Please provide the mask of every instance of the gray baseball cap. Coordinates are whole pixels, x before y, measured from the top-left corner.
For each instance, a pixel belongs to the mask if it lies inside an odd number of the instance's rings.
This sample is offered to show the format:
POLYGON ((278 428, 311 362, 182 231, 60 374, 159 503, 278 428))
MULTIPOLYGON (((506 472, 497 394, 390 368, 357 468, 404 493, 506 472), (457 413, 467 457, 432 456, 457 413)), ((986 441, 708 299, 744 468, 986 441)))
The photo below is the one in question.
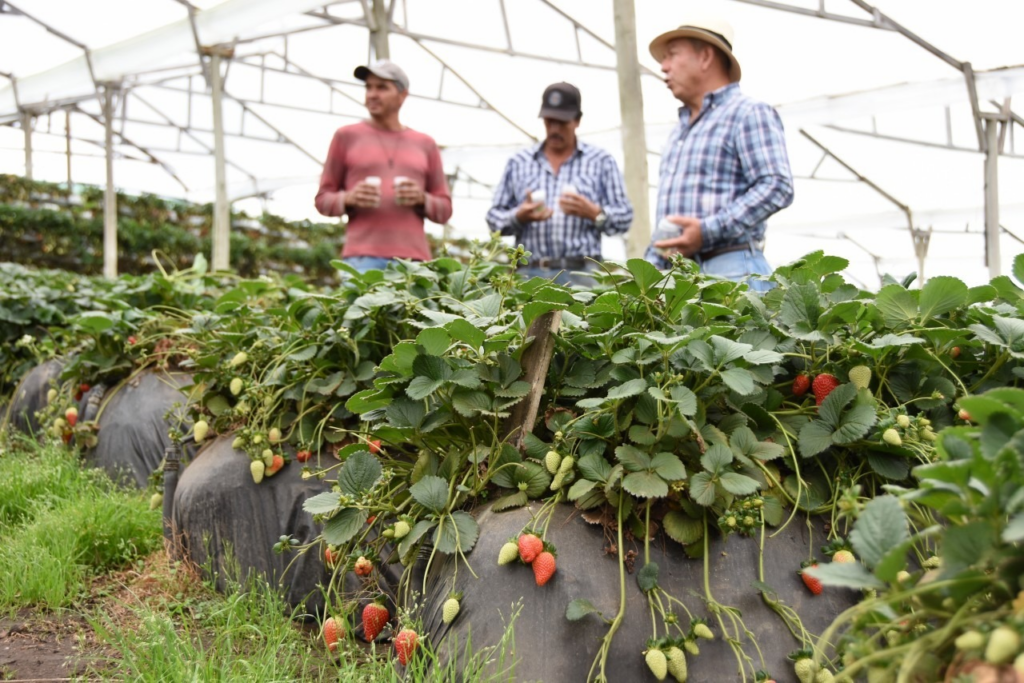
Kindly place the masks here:
POLYGON ((397 65, 389 60, 382 59, 375 61, 368 65, 357 67, 354 71, 354 77, 365 82, 370 73, 382 79, 395 82, 401 90, 409 90, 409 79, 405 72, 397 65))

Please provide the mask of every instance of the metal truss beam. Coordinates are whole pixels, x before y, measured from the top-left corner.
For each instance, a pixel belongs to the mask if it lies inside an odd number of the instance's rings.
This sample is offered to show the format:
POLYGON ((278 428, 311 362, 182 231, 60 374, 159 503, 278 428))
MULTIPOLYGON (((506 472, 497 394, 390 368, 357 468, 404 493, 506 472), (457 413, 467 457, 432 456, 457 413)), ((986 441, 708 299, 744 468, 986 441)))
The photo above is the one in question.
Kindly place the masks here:
POLYGON ((817 10, 804 7, 799 7, 771 0, 733 0, 736 2, 799 14, 822 19, 882 30, 894 31, 894 28, 876 19, 869 20, 828 12, 824 8, 824 0, 819 0, 819 6, 817 10))
MULTIPOLYGON (((869 137, 882 140, 898 142, 933 148, 972 153, 976 154, 980 151, 976 148, 947 143, 940 143, 905 137, 885 134, 872 131, 865 131, 832 124, 824 124, 823 127, 839 132, 869 137)), ((998 155, 1009 158, 1024 159, 1024 155, 1005 151, 1000 151, 998 155)))

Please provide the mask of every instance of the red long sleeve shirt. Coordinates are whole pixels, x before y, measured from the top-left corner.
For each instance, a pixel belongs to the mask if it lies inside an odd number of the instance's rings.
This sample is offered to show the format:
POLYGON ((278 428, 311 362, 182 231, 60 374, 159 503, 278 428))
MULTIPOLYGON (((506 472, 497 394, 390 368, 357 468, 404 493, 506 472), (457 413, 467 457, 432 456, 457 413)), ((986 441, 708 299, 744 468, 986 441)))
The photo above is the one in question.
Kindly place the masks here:
POLYGON ((431 137, 408 128, 400 131, 381 130, 366 121, 337 129, 331 143, 315 202, 318 211, 325 216, 340 216, 348 212, 346 241, 342 256, 366 256, 428 260, 432 257, 423 227, 424 217, 436 223, 445 223, 452 215, 452 204, 437 145, 431 137), (344 206, 344 194, 370 175, 381 178, 381 201, 379 206, 371 209, 344 206), (395 204, 394 179, 403 175, 424 189, 426 200, 424 205, 415 207, 395 204))

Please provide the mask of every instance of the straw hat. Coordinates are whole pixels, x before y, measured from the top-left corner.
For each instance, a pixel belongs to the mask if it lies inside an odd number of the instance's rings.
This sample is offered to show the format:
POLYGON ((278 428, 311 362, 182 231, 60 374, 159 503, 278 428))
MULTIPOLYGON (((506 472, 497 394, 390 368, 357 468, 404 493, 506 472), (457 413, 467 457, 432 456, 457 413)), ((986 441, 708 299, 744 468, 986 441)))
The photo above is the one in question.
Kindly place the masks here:
POLYGON ((741 70, 740 65, 732 50, 734 32, 731 25, 724 20, 713 18, 695 18, 675 29, 664 33, 656 37, 650 44, 650 54, 660 63, 664 57, 667 45, 673 40, 680 38, 695 38, 708 43, 718 48, 730 59, 730 82, 738 82, 741 77, 741 70))

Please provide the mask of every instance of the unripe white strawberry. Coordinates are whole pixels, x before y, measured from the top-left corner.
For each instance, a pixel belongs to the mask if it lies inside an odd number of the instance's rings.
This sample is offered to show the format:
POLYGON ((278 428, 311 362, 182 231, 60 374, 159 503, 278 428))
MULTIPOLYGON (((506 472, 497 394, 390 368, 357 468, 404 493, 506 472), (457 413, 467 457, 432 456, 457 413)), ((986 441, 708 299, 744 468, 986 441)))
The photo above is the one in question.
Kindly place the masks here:
POLYGON ((666 655, 659 649, 653 648, 648 650, 645 656, 645 660, 649 668, 656 678, 661 681, 666 678, 668 671, 668 665, 666 655))
POLYGON ((679 683, 686 683, 688 676, 687 664, 685 655, 681 649, 675 646, 671 646, 666 650, 666 654, 668 673, 679 683))
POLYGON ((1004 625, 995 629, 990 635, 985 651, 985 660, 992 664, 1001 664, 1009 662, 1018 654, 1021 644, 1021 639, 1017 631, 1009 626, 1004 625))
POLYGON ((246 352, 242 351, 237 353, 229 362, 229 367, 236 367, 243 364, 248 360, 248 356, 246 352))
POLYGON ((269 430, 268 438, 271 444, 275 444, 281 441, 282 435, 281 431, 278 427, 274 427, 269 430))
POLYGON ((900 435, 894 428, 890 428, 885 430, 882 436, 883 440, 888 444, 894 446, 902 446, 902 441, 900 435))
POLYGON ((266 467, 270 467, 273 462, 273 451, 268 448, 262 451, 262 457, 263 463, 266 467))
POLYGON ((410 525, 405 520, 400 520, 395 523, 394 530, 394 538, 397 540, 405 537, 410 531, 410 525))
POLYGON ((896 417, 896 422, 898 426, 904 429, 909 428, 911 424, 911 421, 908 415, 901 414, 896 417))
POLYGON ((460 610, 460 601, 454 596, 448 599, 444 604, 442 610, 442 621, 446 624, 451 624, 457 616, 460 610))
POLYGON ((47 393, 47 403, 51 403, 57 398, 58 394, 57 390, 51 387, 47 393))
POLYGON ((956 648, 961 651, 974 650, 981 650, 985 645, 985 638, 983 634, 975 630, 970 630, 963 633, 955 639, 954 643, 956 648))
POLYGON ((263 480, 265 470, 265 466, 263 462, 259 460, 253 460, 250 465, 251 474, 255 483, 258 484, 263 480))
POLYGON ((865 365, 860 365, 851 369, 848 374, 849 380, 853 384, 859 389, 868 389, 872 375, 871 369, 865 365))
POLYGON ((552 474, 556 474, 560 465, 562 457, 556 450, 549 450, 545 456, 544 462, 547 470, 552 474))
POLYGON ((229 387, 231 394, 235 396, 238 396, 244 388, 244 384, 242 378, 236 377, 231 380, 229 387))
POLYGON ((197 444, 202 443, 205 439, 209 431, 209 425, 207 421, 203 420, 199 420, 194 425, 193 429, 194 439, 197 444))
POLYGON ((519 552, 517 543, 513 541, 509 541, 503 545, 499 553, 498 562, 499 565, 505 565, 515 561, 515 560, 519 558, 519 552))

